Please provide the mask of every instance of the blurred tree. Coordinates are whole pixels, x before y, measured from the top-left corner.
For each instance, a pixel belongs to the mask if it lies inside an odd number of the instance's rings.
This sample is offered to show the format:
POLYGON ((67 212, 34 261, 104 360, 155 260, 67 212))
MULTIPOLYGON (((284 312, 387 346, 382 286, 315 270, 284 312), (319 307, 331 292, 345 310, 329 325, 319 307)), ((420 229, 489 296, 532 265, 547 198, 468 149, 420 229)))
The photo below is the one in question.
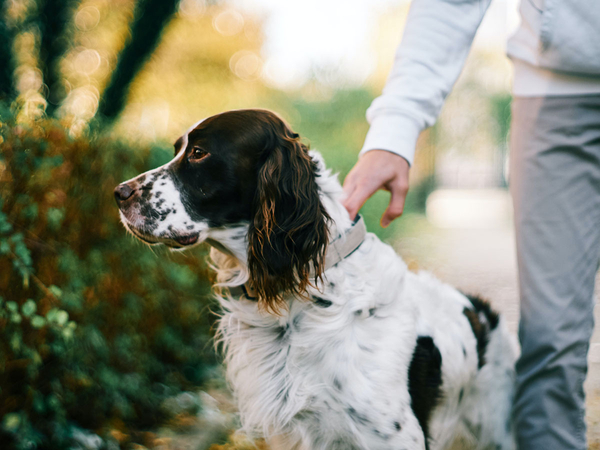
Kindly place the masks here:
POLYGON ((0 98, 8 99, 12 99, 14 93, 13 72, 14 70, 12 52, 12 32, 7 23, 6 16, 6 9, 10 1, 6 0, 0 0, 0 61, 2 62, 0 65, 0 98))
POLYGON ((46 97, 47 103, 46 112, 50 117, 60 105, 65 96, 65 90, 62 76, 60 70, 60 61, 68 47, 68 37, 66 33, 74 4, 74 0, 42 0, 40 7, 39 24, 41 36, 40 43, 39 62, 44 82, 48 89, 46 97))
POLYGON ((172 16, 179 2, 178 0, 141 0, 137 7, 136 16, 131 28, 131 39, 120 54, 117 66, 104 93, 99 108, 99 113, 110 120, 115 119, 123 109, 130 84, 136 75, 158 44, 163 28, 172 16))

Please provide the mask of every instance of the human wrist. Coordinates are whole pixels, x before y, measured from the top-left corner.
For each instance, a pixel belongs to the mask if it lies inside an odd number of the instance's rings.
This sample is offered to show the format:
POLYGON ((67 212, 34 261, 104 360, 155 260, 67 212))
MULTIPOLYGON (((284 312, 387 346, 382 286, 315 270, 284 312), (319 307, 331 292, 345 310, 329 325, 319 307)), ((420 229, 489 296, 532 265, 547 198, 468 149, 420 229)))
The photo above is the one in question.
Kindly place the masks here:
POLYGON ((418 123, 408 116, 400 115, 382 115, 373 118, 362 149, 361 150, 359 156, 374 150, 384 150, 398 155, 402 157, 412 166, 417 139, 421 131, 418 123))

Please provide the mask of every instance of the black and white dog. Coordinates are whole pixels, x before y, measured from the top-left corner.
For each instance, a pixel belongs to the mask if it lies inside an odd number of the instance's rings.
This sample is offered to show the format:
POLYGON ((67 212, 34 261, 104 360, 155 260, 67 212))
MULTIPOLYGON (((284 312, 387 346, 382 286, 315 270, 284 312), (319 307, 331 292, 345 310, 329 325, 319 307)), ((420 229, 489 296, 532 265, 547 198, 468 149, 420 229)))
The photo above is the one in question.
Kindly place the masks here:
POLYGON ((409 272, 401 257, 374 235, 362 232, 360 222, 353 222, 340 202, 342 190, 336 176, 327 171, 319 154, 310 151, 278 116, 266 110, 239 110, 212 116, 195 125, 175 143, 175 159, 116 187, 115 194, 124 226, 142 241, 182 249, 205 241, 212 245, 211 256, 217 275, 217 293, 224 312, 219 322, 218 339, 224 346, 227 374, 239 407, 243 430, 251 436, 264 436, 274 450, 445 449, 460 435, 479 449, 514 449, 510 417, 516 350, 502 320, 485 302, 466 296, 428 274, 409 272))

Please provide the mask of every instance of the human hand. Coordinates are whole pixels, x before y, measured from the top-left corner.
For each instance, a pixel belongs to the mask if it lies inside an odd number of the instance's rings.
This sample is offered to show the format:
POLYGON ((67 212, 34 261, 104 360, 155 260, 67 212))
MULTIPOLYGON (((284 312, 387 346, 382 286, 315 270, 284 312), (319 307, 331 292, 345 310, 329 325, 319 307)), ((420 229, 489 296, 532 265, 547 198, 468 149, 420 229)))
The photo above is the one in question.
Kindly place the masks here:
POLYGON ((381 220, 381 226, 386 227, 395 219, 402 214, 408 189, 409 172, 410 166, 406 159, 394 153, 384 150, 371 150, 363 155, 346 177, 343 186, 346 197, 343 203, 353 220, 363 204, 379 189, 388 190, 391 194, 390 202, 381 220))

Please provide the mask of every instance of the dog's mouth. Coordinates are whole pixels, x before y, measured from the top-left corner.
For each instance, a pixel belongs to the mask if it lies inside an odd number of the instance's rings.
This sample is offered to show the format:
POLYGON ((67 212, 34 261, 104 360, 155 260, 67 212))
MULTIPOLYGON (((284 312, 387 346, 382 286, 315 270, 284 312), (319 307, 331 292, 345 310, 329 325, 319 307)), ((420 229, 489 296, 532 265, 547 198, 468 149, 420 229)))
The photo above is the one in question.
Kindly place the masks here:
POLYGON ((174 236, 172 239, 182 246, 189 246, 194 244, 198 242, 199 238, 199 233, 193 233, 193 234, 174 236))
POLYGON ((151 235, 137 229, 129 224, 127 224, 127 227, 135 237, 146 243, 153 245, 163 244, 171 248, 181 248, 191 246, 195 244, 199 241, 199 233, 179 234, 171 235, 173 236, 158 237, 151 235))

